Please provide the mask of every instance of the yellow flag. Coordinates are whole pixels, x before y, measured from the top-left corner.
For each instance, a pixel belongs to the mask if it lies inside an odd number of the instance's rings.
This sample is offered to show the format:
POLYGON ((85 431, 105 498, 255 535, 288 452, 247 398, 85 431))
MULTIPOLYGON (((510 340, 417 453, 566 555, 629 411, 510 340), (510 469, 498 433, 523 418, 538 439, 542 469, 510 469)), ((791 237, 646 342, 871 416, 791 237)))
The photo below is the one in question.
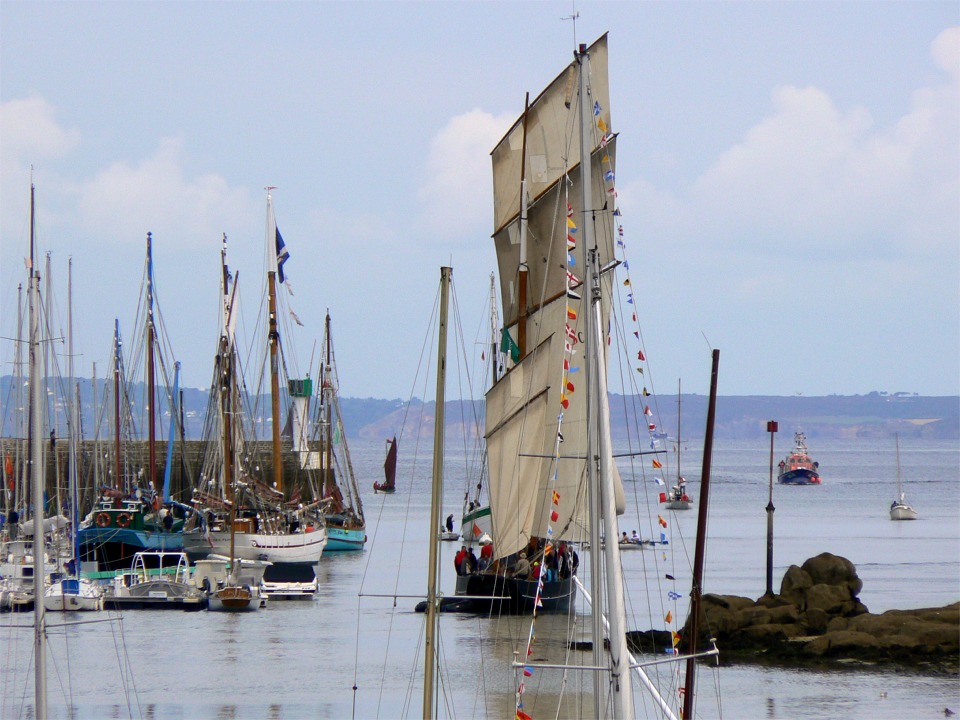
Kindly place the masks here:
POLYGON ((598 117, 597 120, 597 125, 601 132, 606 133, 607 131, 607 127, 602 117, 598 117))
POLYGON ((675 648, 678 644, 679 644, 681 639, 680 635, 676 632, 672 630, 672 634, 673 644, 675 648))

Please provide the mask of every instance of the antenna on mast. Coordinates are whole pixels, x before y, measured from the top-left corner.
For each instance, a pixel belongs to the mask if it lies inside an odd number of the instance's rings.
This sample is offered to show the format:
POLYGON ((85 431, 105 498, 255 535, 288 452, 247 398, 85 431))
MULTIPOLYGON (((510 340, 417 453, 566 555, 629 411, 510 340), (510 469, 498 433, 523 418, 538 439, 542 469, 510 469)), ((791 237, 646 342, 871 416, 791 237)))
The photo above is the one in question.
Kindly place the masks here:
POLYGON ((573 29, 573 33, 574 47, 577 47, 577 43, 576 22, 579 18, 579 13, 576 9, 576 4, 575 0, 571 0, 571 14, 560 19, 564 21, 571 21, 573 29))

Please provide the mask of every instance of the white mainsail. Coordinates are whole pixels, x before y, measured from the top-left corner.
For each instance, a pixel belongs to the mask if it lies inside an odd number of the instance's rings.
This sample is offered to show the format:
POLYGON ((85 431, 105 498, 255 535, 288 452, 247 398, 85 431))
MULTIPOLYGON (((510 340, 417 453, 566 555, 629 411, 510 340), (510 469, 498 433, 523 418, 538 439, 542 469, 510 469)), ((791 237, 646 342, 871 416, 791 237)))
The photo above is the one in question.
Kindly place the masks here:
MULTIPOLYGON (((588 50, 591 59, 590 98, 600 131, 593 135, 592 162, 594 208, 582 208, 577 78, 575 63, 557 77, 529 107, 493 151, 495 245, 497 250, 505 332, 517 339, 519 323, 524 322, 527 345, 522 356, 486 394, 486 430, 492 522, 497 558, 522 550, 531 537, 542 536, 550 525, 553 539, 583 540, 588 530, 585 461, 587 442, 587 392, 575 386, 584 376, 575 372, 583 366, 578 319, 585 288, 572 286, 568 271, 581 280, 580 266, 568 260, 568 240, 585 222, 593 224, 601 269, 614 260, 614 203, 608 198, 606 174, 614 171, 616 137, 610 130, 607 69, 607 41, 604 35, 588 50), (525 257, 521 253, 521 183, 524 174, 530 201, 526 214, 525 257), (528 308, 520 307, 521 264, 526 268, 528 308)), ((603 276, 602 334, 607 334, 612 273, 603 276)), ((623 490, 613 462, 618 513, 624 510, 623 490)))

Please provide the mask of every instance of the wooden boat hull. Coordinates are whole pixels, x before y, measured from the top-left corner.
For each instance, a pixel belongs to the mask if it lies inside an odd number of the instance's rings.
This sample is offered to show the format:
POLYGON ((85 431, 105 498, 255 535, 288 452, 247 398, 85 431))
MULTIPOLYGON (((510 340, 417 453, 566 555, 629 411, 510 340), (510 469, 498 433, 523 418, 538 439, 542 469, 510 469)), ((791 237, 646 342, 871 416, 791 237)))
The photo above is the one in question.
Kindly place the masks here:
POLYGON ((241 586, 228 586, 218 590, 210 595, 208 609, 212 611, 235 612, 252 612, 258 610, 260 606, 259 598, 255 597, 253 592, 247 587, 241 586))

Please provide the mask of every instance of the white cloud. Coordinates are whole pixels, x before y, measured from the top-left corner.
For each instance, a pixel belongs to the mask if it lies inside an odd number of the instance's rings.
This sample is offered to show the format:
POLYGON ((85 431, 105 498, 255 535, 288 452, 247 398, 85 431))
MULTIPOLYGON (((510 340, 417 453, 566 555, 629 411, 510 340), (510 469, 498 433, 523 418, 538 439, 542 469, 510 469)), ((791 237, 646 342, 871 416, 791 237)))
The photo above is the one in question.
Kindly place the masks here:
POLYGON ((489 152, 506 131, 515 118, 507 115, 494 116, 479 109, 452 118, 433 138, 426 164, 426 178, 418 193, 423 203, 423 225, 427 231, 438 234, 443 239, 475 232, 489 232, 492 221, 492 190, 489 152))
POLYGON ((778 87, 773 93, 773 113, 753 127, 740 143, 726 151, 698 180, 690 192, 691 210, 720 247, 752 248, 761 253, 788 243, 799 252, 831 250, 833 257, 868 251, 894 255, 919 250, 936 253, 954 249, 958 241, 957 197, 960 190, 960 143, 956 62, 958 31, 943 33, 933 45, 934 56, 950 76, 947 83, 915 91, 909 111, 891 128, 877 128, 868 110, 857 107, 842 112, 825 92, 816 88, 778 87))
POLYGON ((0 104, 0 151, 5 166, 9 163, 26 164, 44 159, 63 157, 79 143, 80 135, 77 130, 65 130, 57 124, 55 117, 55 108, 42 97, 29 97, 31 98, 11 100, 0 104))
POLYGON ((246 190, 231 188, 221 175, 208 174, 190 178, 185 175, 182 142, 177 139, 164 139, 154 154, 135 165, 116 161, 76 188, 81 219, 86 228, 97 233, 103 240, 124 243, 141 242, 146 232, 151 231, 173 245, 188 245, 203 241, 215 241, 224 232, 236 228, 259 227, 250 215, 251 203, 246 190))

